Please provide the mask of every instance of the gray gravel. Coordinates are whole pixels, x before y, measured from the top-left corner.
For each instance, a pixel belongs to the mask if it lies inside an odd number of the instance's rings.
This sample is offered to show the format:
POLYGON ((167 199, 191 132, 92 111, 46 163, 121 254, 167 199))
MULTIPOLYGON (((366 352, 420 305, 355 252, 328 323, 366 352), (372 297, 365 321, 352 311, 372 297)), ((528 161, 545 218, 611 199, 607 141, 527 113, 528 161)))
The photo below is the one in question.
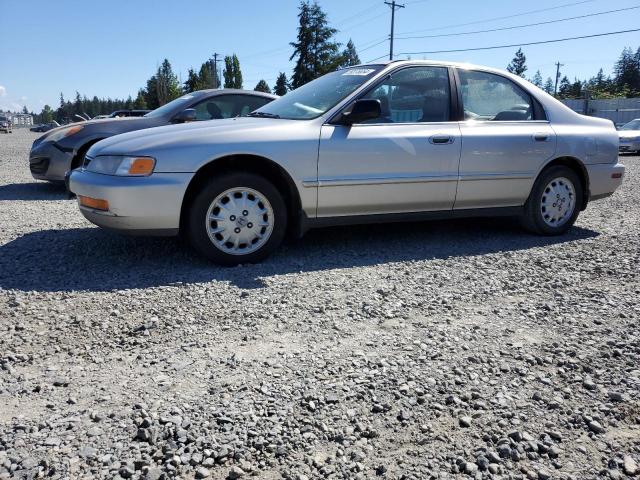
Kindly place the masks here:
POLYGON ((640 158, 626 157, 626 182, 614 196, 591 205, 568 235, 555 239, 523 234, 514 220, 471 220, 314 231, 301 241, 286 246, 264 264, 225 269, 205 263, 174 240, 122 237, 102 231, 87 223, 61 189, 31 180, 26 156, 35 134, 18 129, 0 139, 0 478, 219 479, 249 478, 302 480, 311 478, 476 479, 620 479, 640 476, 640 158))

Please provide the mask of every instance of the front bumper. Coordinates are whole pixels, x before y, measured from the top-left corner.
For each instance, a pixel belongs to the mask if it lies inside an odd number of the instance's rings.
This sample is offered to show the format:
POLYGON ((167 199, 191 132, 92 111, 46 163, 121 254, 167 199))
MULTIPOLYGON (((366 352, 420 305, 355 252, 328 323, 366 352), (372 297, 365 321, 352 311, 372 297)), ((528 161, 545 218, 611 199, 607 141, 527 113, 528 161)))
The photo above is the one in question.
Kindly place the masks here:
POLYGON ((72 171, 69 180, 69 188, 74 194, 109 201, 109 211, 103 211, 80 206, 81 213, 91 222, 101 227, 125 233, 141 235, 160 235, 167 236, 176 235, 179 230, 181 207, 185 192, 193 174, 189 173, 155 173, 148 177, 124 177, 98 174, 79 169, 72 171))
POLYGON ((639 152, 640 150, 640 140, 628 140, 620 139, 619 146, 619 152, 623 153, 628 152, 639 152))
POLYGON ((64 181, 65 173, 70 169, 73 157, 73 151, 64 151, 57 147, 52 142, 44 142, 33 146, 30 153, 29 162, 30 170, 33 178, 40 180, 57 181, 64 181))
POLYGON ((600 164, 586 165, 589 181, 590 200, 595 200, 607 197, 614 193, 617 188, 622 184, 625 172, 625 166, 620 163, 615 164, 600 164))

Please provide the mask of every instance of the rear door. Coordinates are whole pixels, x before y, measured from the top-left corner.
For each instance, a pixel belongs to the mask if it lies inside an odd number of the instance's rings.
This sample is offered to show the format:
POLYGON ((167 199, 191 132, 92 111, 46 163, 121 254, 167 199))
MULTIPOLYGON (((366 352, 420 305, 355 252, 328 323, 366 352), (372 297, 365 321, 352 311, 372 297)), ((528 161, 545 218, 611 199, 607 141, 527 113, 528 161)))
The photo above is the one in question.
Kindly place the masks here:
POLYGON ((393 72, 362 96, 381 101, 382 116, 360 124, 348 125, 324 124, 321 132, 318 167, 318 216, 366 215, 452 209, 455 196, 461 145, 458 122, 451 120, 451 87, 448 68, 436 66, 405 67, 393 72))
POLYGON ((545 116, 541 105, 527 92, 507 77, 483 71, 457 69, 458 85, 464 113, 464 121, 460 122, 462 141, 458 189, 454 208, 459 209, 516 206, 523 205, 529 194, 536 173, 556 152, 556 136, 545 116))

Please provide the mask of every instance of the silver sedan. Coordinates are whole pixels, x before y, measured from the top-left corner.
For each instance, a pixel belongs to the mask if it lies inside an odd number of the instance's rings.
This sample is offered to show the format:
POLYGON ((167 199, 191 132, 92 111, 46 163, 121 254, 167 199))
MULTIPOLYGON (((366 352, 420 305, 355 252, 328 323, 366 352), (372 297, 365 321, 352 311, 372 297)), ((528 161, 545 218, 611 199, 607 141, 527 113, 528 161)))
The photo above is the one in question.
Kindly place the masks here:
POLYGON ((77 195, 82 215, 101 227, 137 234, 186 235, 199 252, 221 265, 260 261, 276 249, 288 232, 298 236, 310 228, 331 225, 451 217, 518 215, 528 230, 545 236, 566 233, 589 202, 612 194, 622 181, 625 167, 618 163, 618 135, 611 121, 579 115, 524 79, 499 70, 473 65, 425 61, 397 61, 349 68, 330 73, 262 107, 248 117, 155 128, 116 136, 93 144, 81 169, 73 171, 69 188, 77 195))

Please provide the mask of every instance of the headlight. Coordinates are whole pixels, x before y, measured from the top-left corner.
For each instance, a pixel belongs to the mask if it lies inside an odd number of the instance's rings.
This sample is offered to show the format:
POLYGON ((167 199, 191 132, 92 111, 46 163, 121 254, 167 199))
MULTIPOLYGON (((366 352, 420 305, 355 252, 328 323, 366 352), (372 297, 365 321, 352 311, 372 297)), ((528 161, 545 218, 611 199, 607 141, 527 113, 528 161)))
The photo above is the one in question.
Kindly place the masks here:
POLYGON ((151 157, 117 156, 97 156, 91 160, 86 170, 91 172, 110 175, 123 176, 148 176, 153 172, 155 165, 155 159, 151 157))
POLYGON ((58 130, 50 134, 45 137, 45 141, 50 142, 56 142, 64 138, 68 137, 77 133, 85 127, 82 125, 75 125, 69 127, 58 130))

